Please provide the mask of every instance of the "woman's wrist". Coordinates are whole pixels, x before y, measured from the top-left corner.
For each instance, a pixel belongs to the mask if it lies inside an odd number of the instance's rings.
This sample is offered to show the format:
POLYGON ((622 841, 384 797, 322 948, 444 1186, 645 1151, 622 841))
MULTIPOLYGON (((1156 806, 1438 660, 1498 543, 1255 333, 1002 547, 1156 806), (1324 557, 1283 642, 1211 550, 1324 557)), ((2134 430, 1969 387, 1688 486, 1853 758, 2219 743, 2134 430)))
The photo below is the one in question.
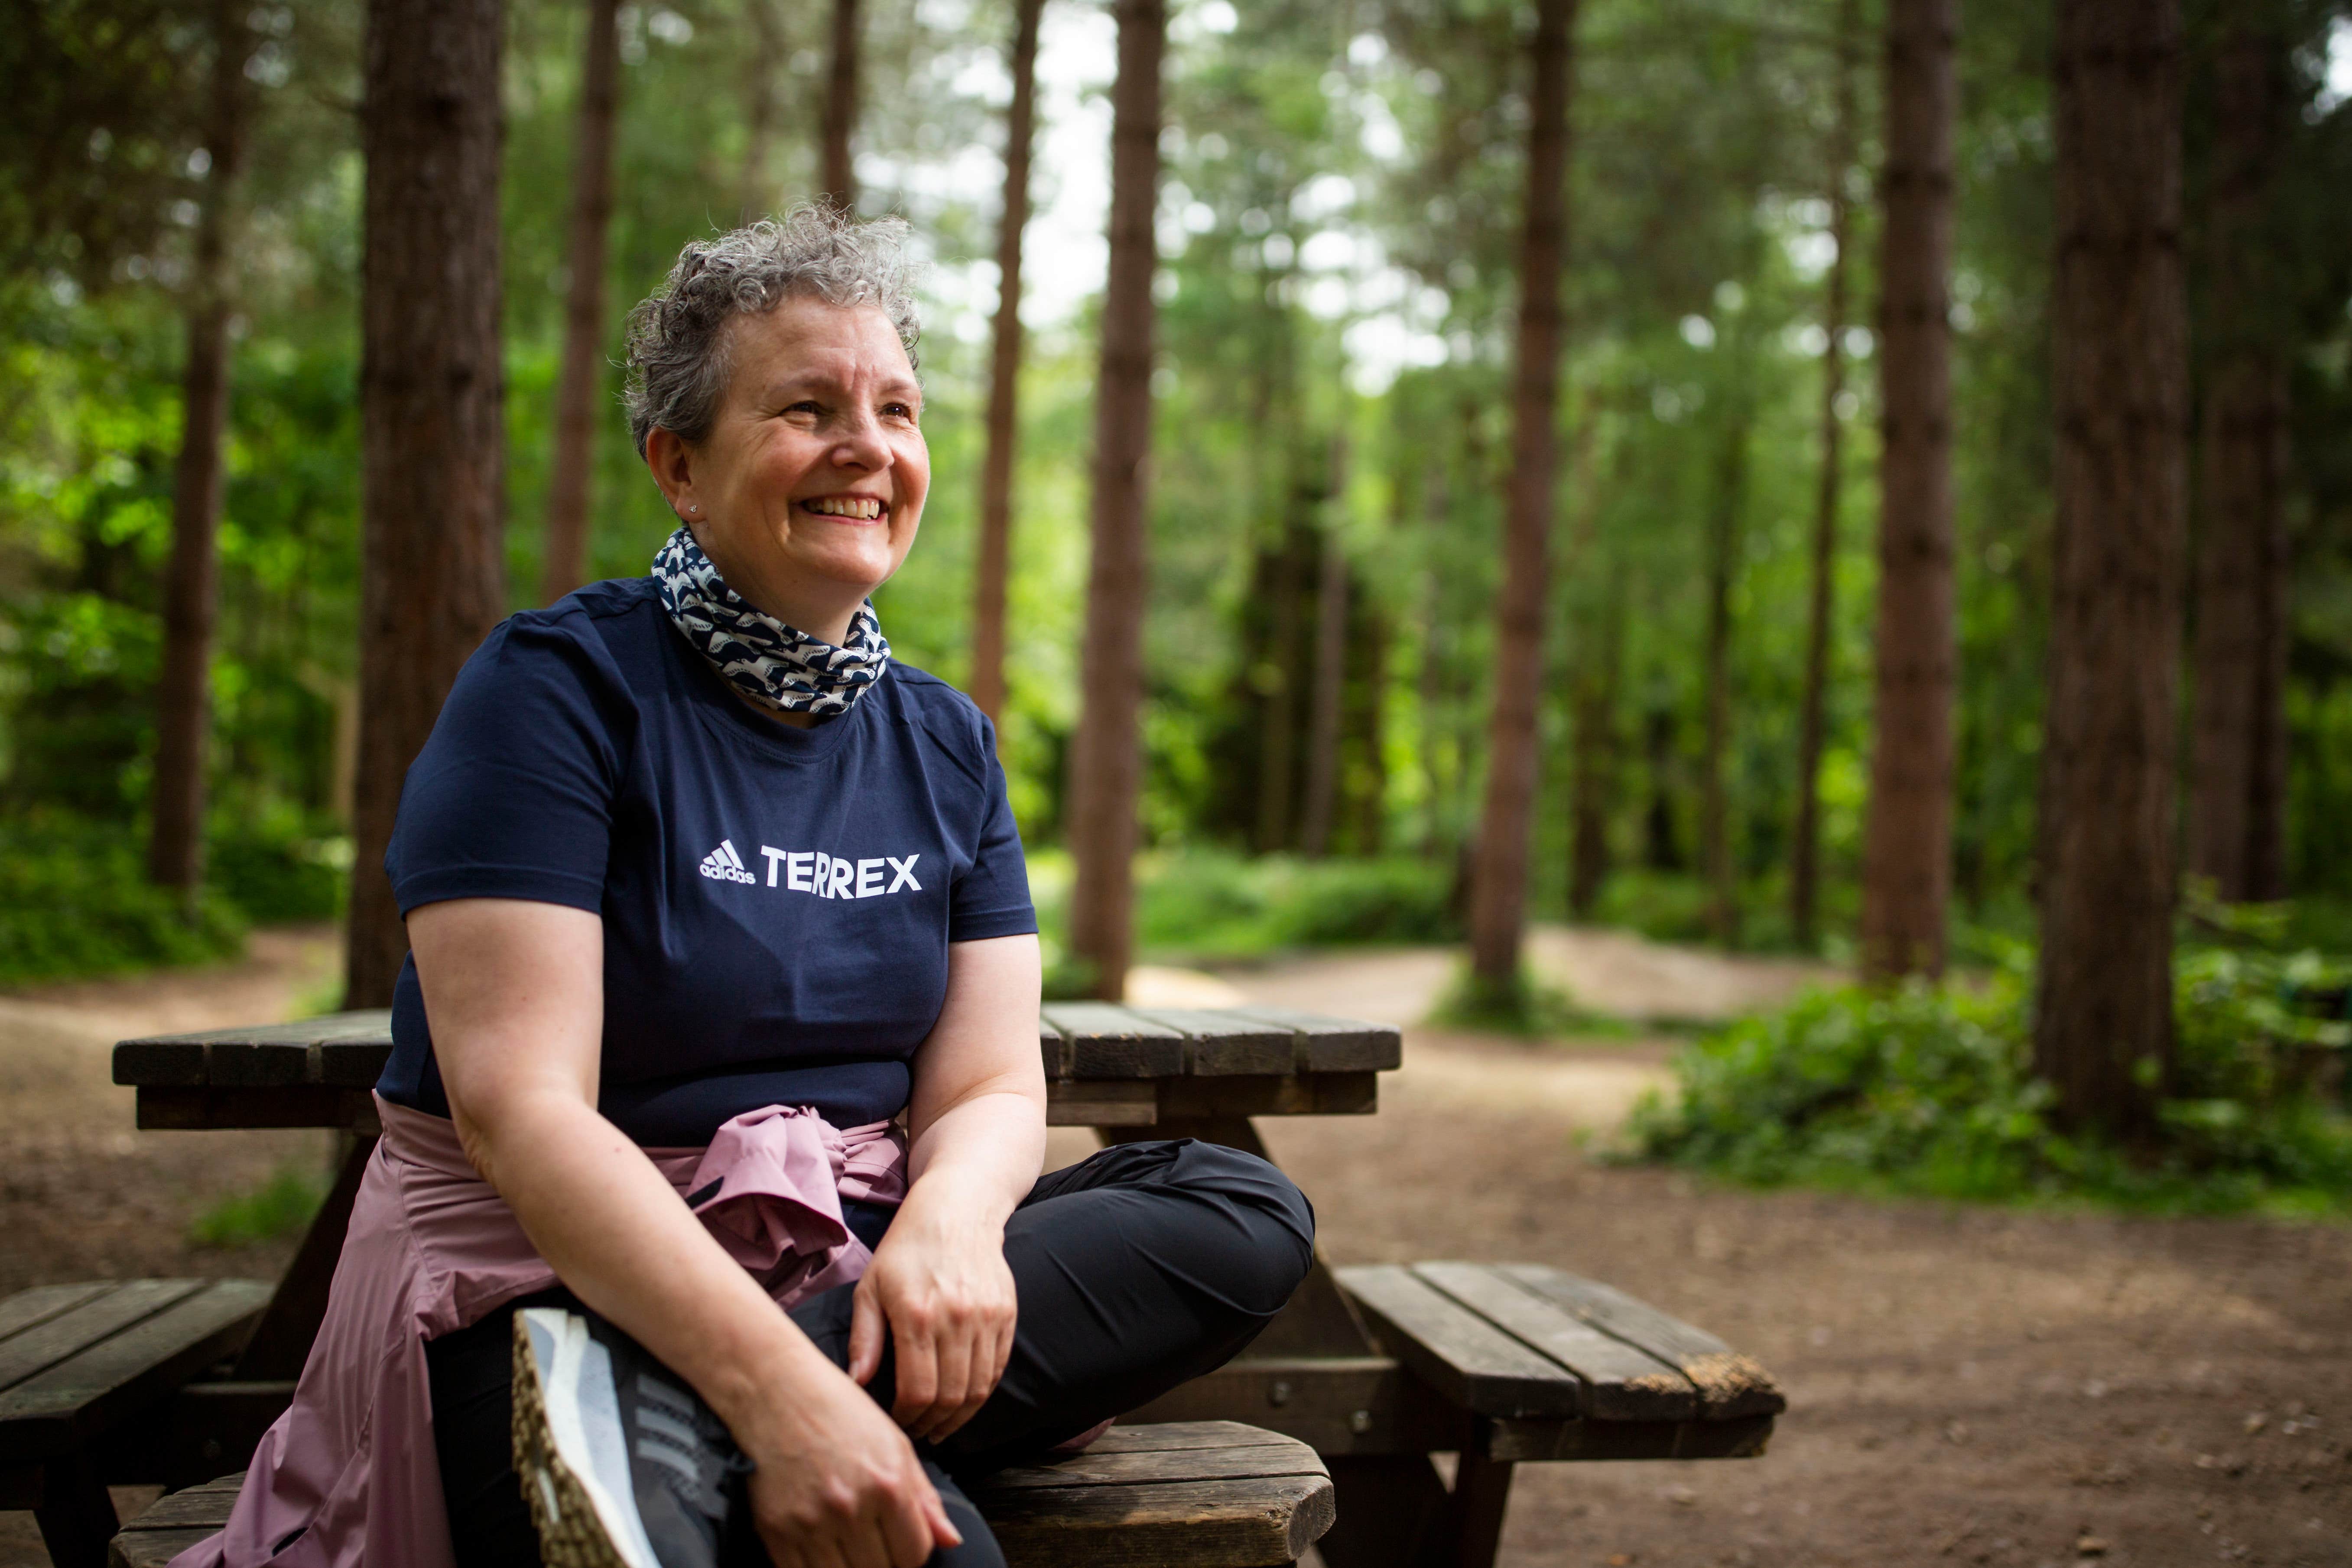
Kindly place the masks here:
POLYGON ((812 1394, 829 1378, 845 1379, 845 1374, 823 1354, 790 1318, 780 1312, 772 1312, 755 1333, 722 1349, 714 1346, 700 1376, 689 1379, 739 1442, 747 1447, 758 1446, 762 1433, 782 1415, 809 1406, 812 1394))

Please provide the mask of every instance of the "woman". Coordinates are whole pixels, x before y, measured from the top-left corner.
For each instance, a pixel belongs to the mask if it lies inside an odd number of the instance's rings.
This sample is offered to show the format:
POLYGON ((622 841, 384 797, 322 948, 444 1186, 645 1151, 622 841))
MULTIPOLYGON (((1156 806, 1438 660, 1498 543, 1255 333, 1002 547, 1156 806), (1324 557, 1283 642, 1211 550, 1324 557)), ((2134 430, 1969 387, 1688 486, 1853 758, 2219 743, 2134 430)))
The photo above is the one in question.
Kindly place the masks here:
POLYGON ((1035 1032, 1041 963, 1023 861, 988 721, 944 683, 892 661, 868 598, 915 542, 929 481, 900 225, 806 210, 689 247, 631 322, 627 408, 640 452, 680 525, 645 579, 607 581, 503 623, 469 661, 407 780, 387 864, 413 944, 394 1008, 395 1050, 377 1089, 385 1136, 362 1191, 328 1316, 292 1408, 262 1443, 229 1528, 183 1563, 507 1564, 547 1561, 650 1568, 769 1559, 788 1568, 898 1568, 1002 1561, 953 1478, 1045 1452, 1229 1358, 1283 1305, 1308 1265, 1312 1212, 1264 1161, 1196 1142, 1123 1144, 1041 1181, 1045 1093, 1035 1032))

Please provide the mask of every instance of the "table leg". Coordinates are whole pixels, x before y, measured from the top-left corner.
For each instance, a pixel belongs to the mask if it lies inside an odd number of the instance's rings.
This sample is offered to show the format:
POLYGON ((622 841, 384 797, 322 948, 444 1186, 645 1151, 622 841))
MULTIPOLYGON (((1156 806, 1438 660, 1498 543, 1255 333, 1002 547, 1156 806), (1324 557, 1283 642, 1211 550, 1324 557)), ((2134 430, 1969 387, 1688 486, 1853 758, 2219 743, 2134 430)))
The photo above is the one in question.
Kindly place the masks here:
POLYGON ((1325 1456, 1335 1488, 1336 1520, 1317 1545, 1328 1568, 1452 1568, 1446 1545, 1450 1496, 1426 1455, 1367 1457, 1325 1456))
POLYGON ((236 1366, 234 1378, 247 1382, 298 1379, 325 1314, 330 1289, 361 1181, 378 1140, 370 1134, 354 1137, 335 1181, 236 1366))
POLYGON ((109 1542, 119 1529, 119 1521, 110 1495, 87 1455, 78 1451, 50 1459, 44 1468, 40 1500, 35 1510, 37 1526, 54 1568, 104 1568, 109 1542))
POLYGON ((1471 1451, 1461 1452, 1451 1500, 1452 1568, 1491 1568, 1497 1552, 1514 1467, 1513 1461, 1491 1459, 1471 1451))

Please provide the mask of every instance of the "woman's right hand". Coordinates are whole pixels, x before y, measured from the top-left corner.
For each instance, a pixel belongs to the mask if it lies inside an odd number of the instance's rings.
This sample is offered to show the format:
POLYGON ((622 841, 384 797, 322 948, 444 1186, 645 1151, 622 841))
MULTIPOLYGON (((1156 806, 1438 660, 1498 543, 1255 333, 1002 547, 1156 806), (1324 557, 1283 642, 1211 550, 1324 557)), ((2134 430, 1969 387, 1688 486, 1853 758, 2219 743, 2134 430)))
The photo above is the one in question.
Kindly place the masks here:
POLYGON ((920 1568, 937 1546, 962 1543, 907 1435, 865 1391, 828 1362, 802 1363, 791 1386, 762 1401, 754 1419, 732 1423, 738 1441, 755 1467, 748 1489, 756 1526, 776 1568, 920 1568))

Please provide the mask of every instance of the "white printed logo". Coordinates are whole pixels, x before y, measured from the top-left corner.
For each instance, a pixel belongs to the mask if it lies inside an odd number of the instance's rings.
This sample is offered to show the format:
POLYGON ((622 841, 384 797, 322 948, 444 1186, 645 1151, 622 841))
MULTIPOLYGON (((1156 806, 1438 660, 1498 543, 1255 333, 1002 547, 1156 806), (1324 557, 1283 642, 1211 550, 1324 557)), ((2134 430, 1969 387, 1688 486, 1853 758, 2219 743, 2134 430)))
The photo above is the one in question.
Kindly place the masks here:
POLYGON ((708 879, 740 882, 749 884, 757 880, 746 868, 730 840, 724 840, 719 847, 704 858, 699 866, 700 874, 708 879))

